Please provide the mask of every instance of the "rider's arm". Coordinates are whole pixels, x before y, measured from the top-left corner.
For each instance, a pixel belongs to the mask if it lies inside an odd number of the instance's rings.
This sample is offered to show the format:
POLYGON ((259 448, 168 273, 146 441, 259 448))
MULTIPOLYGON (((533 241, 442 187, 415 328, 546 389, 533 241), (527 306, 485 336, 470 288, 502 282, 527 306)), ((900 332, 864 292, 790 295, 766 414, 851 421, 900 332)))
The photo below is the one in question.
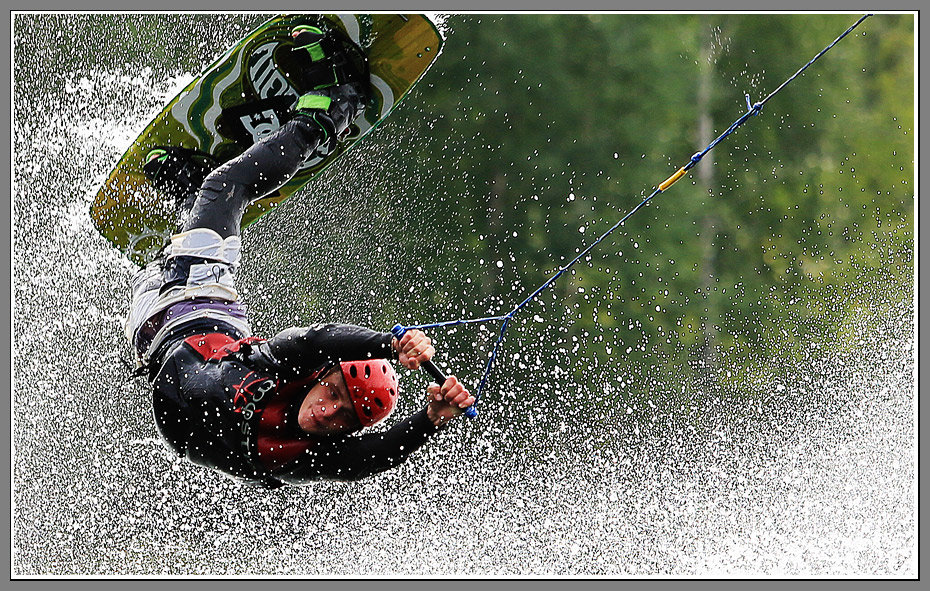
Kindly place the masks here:
POLYGON ((442 386, 432 383, 427 387, 428 403, 425 408, 386 431, 358 436, 341 435, 324 439, 289 466, 273 475, 285 483, 298 484, 320 479, 357 480, 391 468, 401 463, 453 418, 462 414, 464 408, 474 404, 475 398, 451 375, 442 386))
POLYGON ((435 426, 427 415, 425 408, 385 431, 357 436, 342 435, 329 437, 321 441, 283 471, 275 473, 275 477, 288 484, 301 484, 322 479, 350 481, 364 478, 391 468, 401 463, 413 452, 420 448, 440 427, 435 426))
POLYGON ((257 347, 279 370, 297 376, 304 376, 327 364, 345 360, 358 360, 372 358, 393 358, 395 353, 392 343, 393 336, 389 333, 382 333, 358 326, 343 324, 320 324, 309 327, 285 329, 257 347))

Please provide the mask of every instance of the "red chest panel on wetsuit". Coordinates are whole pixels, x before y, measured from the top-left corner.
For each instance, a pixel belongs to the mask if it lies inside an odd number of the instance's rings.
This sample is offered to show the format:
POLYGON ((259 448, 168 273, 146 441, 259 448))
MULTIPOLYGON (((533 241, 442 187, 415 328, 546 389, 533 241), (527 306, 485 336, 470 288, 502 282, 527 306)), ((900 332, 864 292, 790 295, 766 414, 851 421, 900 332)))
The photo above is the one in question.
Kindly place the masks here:
POLYGON ((226 334, 218 333, 212 333, 204 335, 196 335, 185 339, 185 343, 192 347, 204 360, 219 360, 227 356, 232 353, 238 352, 243 344, 251 344, 264 341, 264 339, 257 337, 248 337, 240 340, 236 340, 226 334))
MULTIPOLYGON (((243 404, 251 401, 249 413, 258 416, 256 442, 259 458, 266 469, 273 471, 284 466, 315 445, 315 438, 304 436, 297 426, 296 417, 299 406, 310 387, 315 383, 316 373, 304 380, 282 385, 262 404, 246 383, 235 387, 237 398, 234 402, 238 412, 242 412, 243 404), (237 400, 240 395, 244 400, 237 400)), ((193 336, 184 341, 206 361, 221 361, 231 354, 239 351, 242 345, 264 341, 260 337, 249 337, 237 341, 225 334, 213 333, 193 336)), ((263 383, 268 379, 251 373, 246 377, 253 376, 256 383, 263 383)))
POLYGON ((259 421, 257 442, 259 455, 265 467, 273 471, 289 463, 315 445, 316 441, 310 435, 302 435, 297 424, 297 412, 302 401, 309 389, 315 382, 315 375, 300 381, 282 386, 274 397, 265 405, 259 421))

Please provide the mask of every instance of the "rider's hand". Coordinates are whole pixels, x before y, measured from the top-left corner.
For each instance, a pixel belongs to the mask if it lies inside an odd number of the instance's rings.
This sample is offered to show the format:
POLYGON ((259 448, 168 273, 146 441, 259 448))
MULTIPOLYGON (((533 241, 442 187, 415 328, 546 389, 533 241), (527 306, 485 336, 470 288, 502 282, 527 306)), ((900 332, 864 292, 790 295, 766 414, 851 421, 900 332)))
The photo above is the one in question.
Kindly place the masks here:
POLYGON ((435 426, 442 426, 454 417, 463 413, 464 409, 474 404, 475 399, 454 376, 449 376, 441 387, 435 383, 430 383, 427 388, 428 399, 427 416, 435 426))
POLYGON ((408 330, 400 340, 394 338, 392 342, 394 348, 398 353, 398 362, 408 369, 415 370, 419 368, 420 364, 431 359, 434 355, 435 351, 430 338, 425 335, 421 330, 408 330))

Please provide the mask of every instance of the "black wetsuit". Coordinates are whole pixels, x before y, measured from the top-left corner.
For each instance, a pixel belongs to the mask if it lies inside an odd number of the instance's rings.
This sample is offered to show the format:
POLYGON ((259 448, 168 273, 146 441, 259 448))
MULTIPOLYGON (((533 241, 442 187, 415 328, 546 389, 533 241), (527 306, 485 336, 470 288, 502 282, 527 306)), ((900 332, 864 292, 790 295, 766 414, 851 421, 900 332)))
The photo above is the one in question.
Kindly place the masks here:
MULTIPOLYGON (((429 435, 437 431, 423 410, 385 432, 358 436, 309 437, 296 426, 296 410, 318 371, 336 361, 392 356, 391 335, 345 324, 286 329, 269 340, 256 339, 213 317, 176 325, 150 356, 149 375, 154 391, 154 411, 158 428, 173 450, 195 462, 241 479, 277 487, 283 483, 298 484, 317 479, 358 479, 395 466, 423 444, 429 435)), ((270 193, 289 180, 319 142, 319 129, 302 117, 295 118, 207 176, 195 198, 187 201, 191 212, 182 230, 209 228, 224 238, 238 234, 242 216, 249 202, 270 193)), ((162 292, 187 280, 192 265, 211 261, 176 255, 164 262, 162 292)), ((150 330, 158 331, 161 315, 150 330)))
POLYGON ((422 445, 437 430, 423 410, 381 433, 312 437, 300 431, 296 423, 296 411, 309 388, 316 383, 315 374, 339 361, 392 356, 391 333, 380 333, 356 326, 331 324, 288 329, 267 340, 251 338, 236 341, 220 332, 175 341, 153 381, 153 408, 158 429, 173 449, 191 461, 247 481, 261 482, 271 486, 303 483, 320 479, 355 480, 394 467, 422 445))

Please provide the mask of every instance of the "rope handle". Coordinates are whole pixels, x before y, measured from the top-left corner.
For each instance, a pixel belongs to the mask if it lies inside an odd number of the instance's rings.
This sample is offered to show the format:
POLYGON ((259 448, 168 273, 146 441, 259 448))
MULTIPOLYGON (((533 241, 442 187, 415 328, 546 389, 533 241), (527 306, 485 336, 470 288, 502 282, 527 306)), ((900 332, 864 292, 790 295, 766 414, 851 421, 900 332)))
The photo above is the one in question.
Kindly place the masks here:
MULTIPOLYGON (((427 371, 437 382, 441 387, 448 378, 440 368, 434 364, 432 360, 428 360, 421 363, 420 367, 427 371)), ((397 323, 390 331, 399 341, 407 331, 408 329, 397 323)), ((477 417, 477 410, 473 404, 464 410, 464 415, 472 419, 477 417)))

